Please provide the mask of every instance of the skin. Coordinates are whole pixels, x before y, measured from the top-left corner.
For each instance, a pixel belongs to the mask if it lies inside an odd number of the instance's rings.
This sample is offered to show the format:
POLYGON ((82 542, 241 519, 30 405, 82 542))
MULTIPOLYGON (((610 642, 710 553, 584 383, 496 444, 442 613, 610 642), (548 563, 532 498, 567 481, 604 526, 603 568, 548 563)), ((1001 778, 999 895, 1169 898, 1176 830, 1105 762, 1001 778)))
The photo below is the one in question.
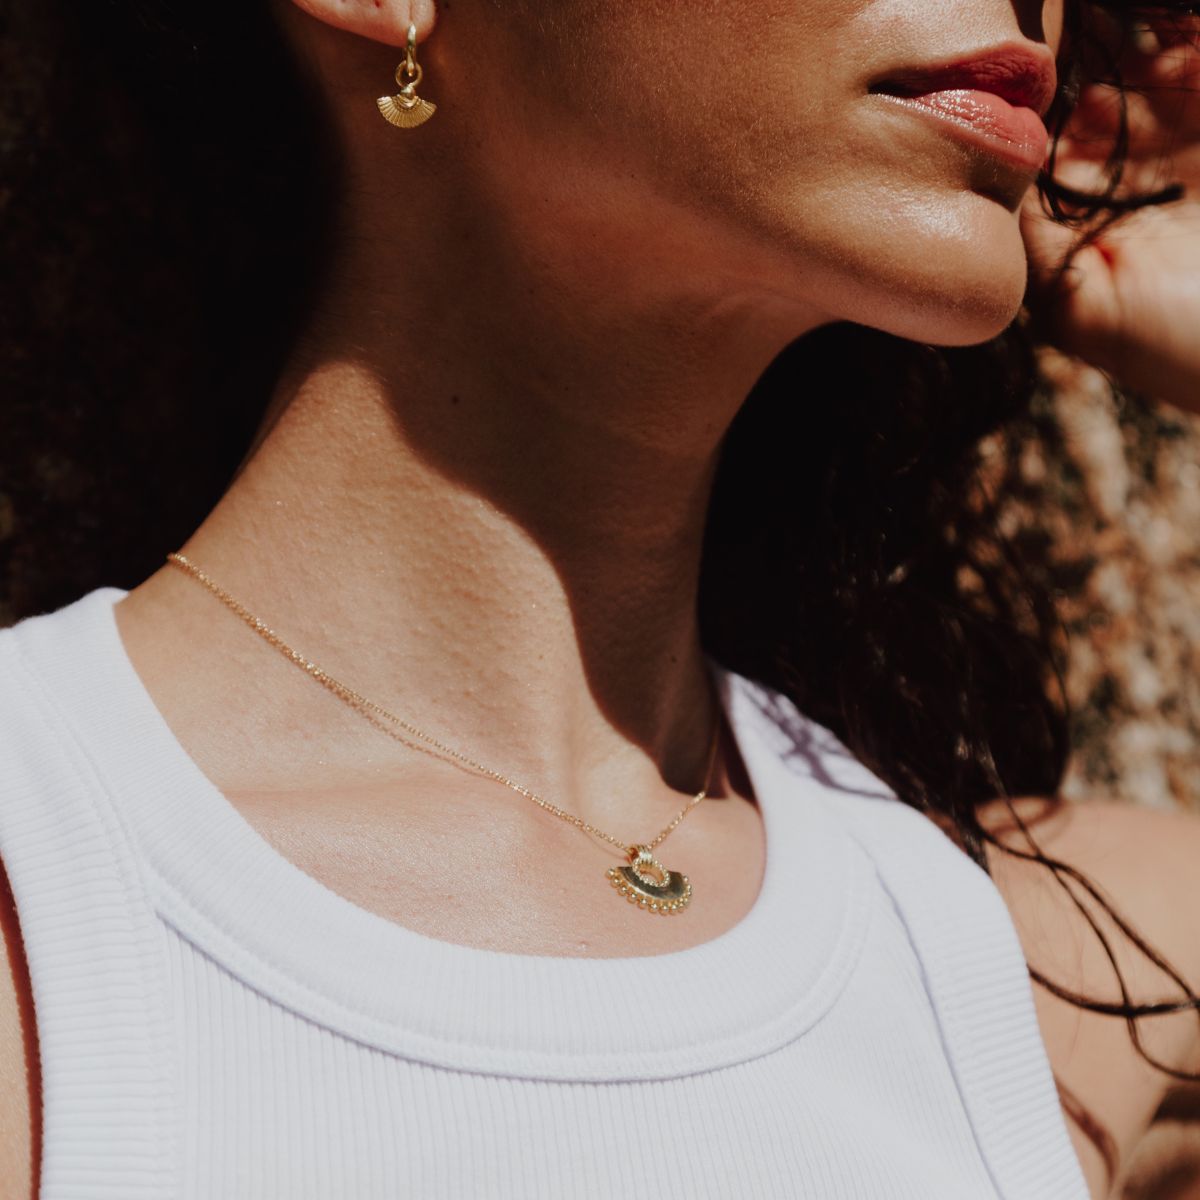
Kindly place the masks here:
MULTIPOLYGON (((654 836, 700 786, 714 710, 695 622, 696 579, 708 494, 721 436, 760 372, 792 338, 831 320, 850 319, 949 344, 990 338, 1015 315, 1026 277, 1018 209, 1032 181, 867 91, 872 81, 914 64, 1015 40, 1057 45, 1058 5, 881 0, 780 6, 638 5, 615 25, 598 4, 503 9, 475 0, 435 13, 430 4, 281 3, 279 25, 322 82, 345 154, 346 197, 338 263, 239 478, 182 550, 327 672, 623 841, 654 836), (418 131, 397 132, 374 111, 412 20, 437 116, 418 131)), ((724 754, 709 807, 673 832, 670 847, 695 880, 723 877, 730 858, 743 865, 720 895, 697 901, 688 921, 652 931, 601 891, 583 926, 563 901, 610 850, 482 777, 387 739, 258 640, 175 566, 165 566, 116 607, 131 658, 192 756, 263 833, 318 873, 346 863, 336 885, 405 923, 449 939, 533 952, 650 954, 714 936, 742 916, 756 897, 764 856, 760 816, 724 754), (463 869, 452 901, 435 884, 390 889, 378 877, 403 878, 435 850, 463 869), (516 919, 480 928, 481 905, 511 897, 516 919)))
MULTIPOLYGON (((884 0, 779 6, 639 5, 615 25, 598 4, 561 5, 550 17, 468 1, 435 18, 431 5, 306 3, 278 8, 281 25, 323 80, 346 148, 349 180, 342 256, 306 339, 273 404, 267 431, 233 487, 183 549, 335 675, 517 778, 603 828, 659 827, 698 786, 712 713, 695 625, 695 587, 707 497, 720 438, 759 373, 792 338, 833 319, 864 321, 907 336, 960 345, 993 336, 1017 311, 1026 276, 1018 208, 1031 182, 866 91, 886 71, 1010 39, 1057 40, 1057 5, 884 0), (405 135, 374 112, 410 18, 418 26, 429 95, 443 104, 431 124, 405 135), (725 61, 719 97, 707 74, 725 61)), ((214 697, 261 675, 246 753, 268 776, 312 755, 309 731, 336 720, 327 698, 281 669, 175 567, 164 567, 117 609, 134 649, 153 624, 165 641, 144 648, 146 663, 179 641, 180 621, 233 658, 200 670, 214 697)), ((339 786, 368 762, 391 782, 412 768, 413 753, 366 728, 320 746, 321 769, 339 786)), ((533 809, 513 821, 513 843, 538 845, 545 819, 533 809)), ((461 771, 425 764, 457 793, 461 771)), ((215 763, 228 782, 250 762, 215 763)), ((487 813, 503 804, 487 784, 487 813)))
MULTIPOLYGON (((346 197, 337 264, 236 481, 181 549, 309 659, 372 700, 623 840, 653 836, 700 786, 716 701, 708 691, 695 618, 698 552, 720 438, 761 371, 791 339, 836 319, 943 345, 973 344, 995 335, 1016 315, 1026 283, 1030 175, 1015 172, 872 94, 867 85, 895 70, 1017 39, 1058 48, 1060 0, 778 0, 768 3, 668 0, 613 9, 590 0, 533 3, 274 0, 281 30, 318 74, 345 152, 346 197), (416 132, 394 130, 377 115, 412 20, 435 118, 416 132)), ((654 921, 588 884, 617 854, 492 781, 392 739, 307 679, 176 566, 163 566, 116 607, 127 652, 169 725, 202 770, 279 851, 353 901, 434 937, 511 952, 600 956, 663 953, 714 938, 740 920, 756 899, 765 859, 759 811, 728 738, 708 801, 673 831, 661 857, 687 870, 698 891, 686 918, 654 921), (457 882, 420 884, 433 854, 457 882)), ((1200 967, 1176 899, 1160 901, 1152 884, 1161 844, 1200 846, 1194 822, 1158 826, 1134 816, 1067 825, 1053 849, 1085 860, 1167 949, 1200 967)), ((1145 1126, 1166 1082, 1133 1064, 1123 1024, 1077 1026, 1057 1001, 1038 1004, 1052 1063, 1069 1070, 1124 1146, 1145 1126), (1129 1064, 1116 1087, 1083 1077, 1110 1056, 1129 1064)), ((14 968, 6 1055, 8 1128, 32 1132, 6 1142, 8 1180, 32 1180, 37 1156, 29 1061, 14 1030, 31 1021, 14 968)), ((1072 1129, 1094 1196, 1105 1195, 1103 1164, 1072 1129)), ((1079 931, 1066 925, 1043 942, 1021 922, 1030 946, 1056 957, 1079 931)), ((1015 916, 1034 886, 1017 871, 1003 885, 1015 916)), ((1191 1053, 1190 1032, 1171 1049, 1191 1053)))

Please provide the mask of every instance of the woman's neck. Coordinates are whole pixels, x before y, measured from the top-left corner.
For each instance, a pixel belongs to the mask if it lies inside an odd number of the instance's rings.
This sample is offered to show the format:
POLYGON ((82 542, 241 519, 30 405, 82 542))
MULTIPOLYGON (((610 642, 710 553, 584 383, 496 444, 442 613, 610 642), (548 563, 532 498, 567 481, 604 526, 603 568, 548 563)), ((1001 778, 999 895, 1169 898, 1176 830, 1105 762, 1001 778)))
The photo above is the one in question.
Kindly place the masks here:
POLYGON ((449 207, 412 190, 403 251, 379 233, 384 219, 363 192, 343 257, 273 401, 260 438, 225 497, 182 549, 273 628, 292 631, 296 647, 361 693, 484 762, 540 787, 581 816, 611 803, 613 776, 634 787, 653 775, 681 792, 699 788, 715 703, 708 690, 697 629, 696 592, 706 511, 721 437, 757 376, 796 331, 797 313, 727 286, 727 273, 665 269, 685 231, 659 232, 621 252, 621 225, 595 206, 575 204, 568 219, 489 200, 490 226, 465 196, 449 207))

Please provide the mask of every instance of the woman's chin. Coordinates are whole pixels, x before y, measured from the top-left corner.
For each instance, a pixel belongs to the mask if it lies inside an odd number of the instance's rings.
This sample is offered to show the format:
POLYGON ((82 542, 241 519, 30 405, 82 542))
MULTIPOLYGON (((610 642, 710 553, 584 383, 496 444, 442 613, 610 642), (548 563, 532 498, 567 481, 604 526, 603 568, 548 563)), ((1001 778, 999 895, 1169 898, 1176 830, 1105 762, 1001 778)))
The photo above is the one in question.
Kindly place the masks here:
POLYGON ((873 282, 862 277, 861 312, 848 318, 911 340, 946 346, 963 346, 983 343, 1002 333, 1019 313, 1025 295, 1028 267, 1024 245, 1015 219, 1007 213, 1003 222, 990 220, 972 236, 965 229, 956 236, 912 237, 902 258, 890 257, 890 268, 873 282))
POLYGON ((946 298, 946 305, 931 308, 924 316, 914 311, 910 319, 907 315, 902 323, 909 327, 907 331, 891 330, 899 336, 941 346, 968 346, 986 342, 998 336, 1009 326, 1019 313, 1024 293, 1024 280, 1023 276, 1018 285, 1010 288, 1000 288, 995 277, 981 282, 976 289, 963 291, 946 298))

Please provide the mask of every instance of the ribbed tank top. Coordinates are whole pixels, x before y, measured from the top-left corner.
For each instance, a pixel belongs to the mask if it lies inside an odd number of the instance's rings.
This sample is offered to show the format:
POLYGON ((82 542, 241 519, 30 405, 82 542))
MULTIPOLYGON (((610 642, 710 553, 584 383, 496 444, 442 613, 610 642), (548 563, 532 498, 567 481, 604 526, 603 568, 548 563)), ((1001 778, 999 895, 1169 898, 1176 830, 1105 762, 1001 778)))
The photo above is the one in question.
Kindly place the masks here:
POLYGON ((1038 1026, 1026 964, 1006 905, 987 874, 783 696, 710 663, 765 825, 766 875, 750 912, 718 938, 674 953, 597 959, 500 953, 426 937, 350 902, 289 862, 239 814, 176 740, 124 650, 112 608, 126 591, 102 586, 70 604, 0 630, 0 855, 10 876, 31 976, 43 1085, 42 1200, 360 1200, 652 1196, 779 1200, 1088 1200, 1038 1026))

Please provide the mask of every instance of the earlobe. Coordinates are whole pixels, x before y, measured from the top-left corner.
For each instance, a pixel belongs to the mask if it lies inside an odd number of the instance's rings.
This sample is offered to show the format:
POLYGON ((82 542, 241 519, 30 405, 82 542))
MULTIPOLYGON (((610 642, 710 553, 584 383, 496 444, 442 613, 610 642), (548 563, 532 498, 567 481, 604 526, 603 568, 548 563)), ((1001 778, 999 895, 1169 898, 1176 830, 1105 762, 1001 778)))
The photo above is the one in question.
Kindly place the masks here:
POLYGON ((409 25, 415 25, 417 43, 423 41, 433 29, 437 15, 435 0, 329 0, 291 0, 295 7, 331 27, 388 45, 399 47, 405 46, 409 25))

